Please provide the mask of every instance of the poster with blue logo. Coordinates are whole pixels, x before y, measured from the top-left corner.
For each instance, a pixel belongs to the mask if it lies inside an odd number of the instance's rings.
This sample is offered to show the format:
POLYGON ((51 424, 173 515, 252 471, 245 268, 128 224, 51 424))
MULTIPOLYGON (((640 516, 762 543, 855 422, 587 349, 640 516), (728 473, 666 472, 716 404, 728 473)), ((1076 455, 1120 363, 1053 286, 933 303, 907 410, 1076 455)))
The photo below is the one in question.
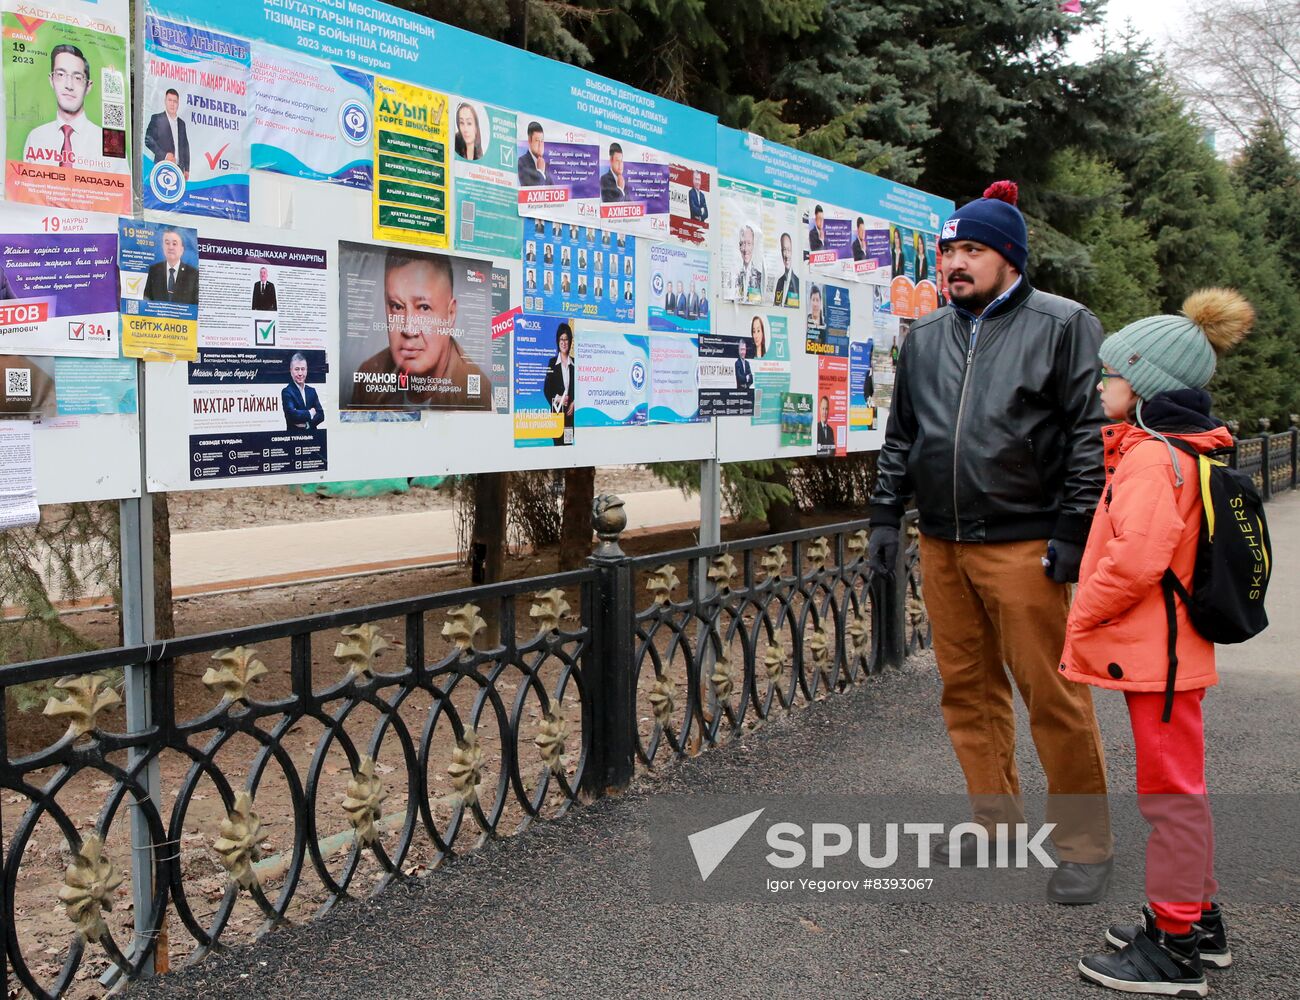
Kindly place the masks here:
POLYGON ((577 393, 576 425, 580 427, 600 427, 642 425, 647 422, 649 369, 649 338, 643 335, 595 334, 587 331, 576 345, 577 365, 576 375, 577 393))
POLYGON ((709 274, 710 257, 708 252, 655 243, 650 250, 650 285, 651 299, 648 309, 650 330, 677 333, 709 333, 711 329, 709 274))
POLYGON ((528 218, 524 226, 524 310, 562 316, 629 324, 635 319, 636 256, 636 237, 582 225, 528 218))
POLYGON ((848 336, 851 314, 849 290, 846 286, 815 282, 810 284, 808 295, 807 330, 805 347, 807 355, 848 357, 848 336))
POLYGON ((298 177, 331 182, 367 190, 372 188, 374 78, 367 74, 308 59, 294 58, 276 47, 254 44, 252 58, 249 142, 252 168, 298 177))
POLYGON ((143 203, 145 208, 244 221, 249 219, 248 89, 251 55, 248 41, 171 21, 151 15, 146 18, 143 135, 143 203))
POLYGON ((514 318, 514 368, 512 381, 515 447, 523 447, 572 445, 574 441, 576 373, 574 354, 574 323, 560 318, 524 314, 514 318))

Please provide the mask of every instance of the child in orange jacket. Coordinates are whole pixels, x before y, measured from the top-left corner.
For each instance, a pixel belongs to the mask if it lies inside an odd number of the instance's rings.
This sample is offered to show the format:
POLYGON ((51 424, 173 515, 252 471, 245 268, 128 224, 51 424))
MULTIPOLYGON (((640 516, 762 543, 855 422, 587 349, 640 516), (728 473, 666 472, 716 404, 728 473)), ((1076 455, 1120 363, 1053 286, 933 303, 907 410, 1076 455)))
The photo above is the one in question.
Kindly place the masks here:
POLYGON ((1135 741, 1139 805, 1151 829, 1147 844, 1145 925, 1112 925, 1105 938, 1119 951, 1083 957, 1077 966, 1083 978, 1123 992, 1204 997, 1209 990, 1203 967, 1226 967, 1231 961, 1222 916, 1214 901, 1212 822, 1206 797, 1202 701, 1206 689, 1216 683, 1214 645, 1195 631, 1182 600, 1175 601, 1173 629, 1160 579, 1169 568, 1190 591, 1203 511, 1195 458, 1171 446, 1166 437, 1179 437, 1202 453, 1231 446, 1231 434, 1210 414, 1211 398, 1204 388, 1214 373, 1217 356, 1239 342, 1253 324, 1254 310, 1235 290, 1206 289, 1187 298, 1181 316, 1156 316, 1136 321, 1102 342, 1100 392, 1106 417, 1117 422, 1104 428, 1106 485, 1089 534, 1060 668, 1070 680, 1124 691, 1135 741))

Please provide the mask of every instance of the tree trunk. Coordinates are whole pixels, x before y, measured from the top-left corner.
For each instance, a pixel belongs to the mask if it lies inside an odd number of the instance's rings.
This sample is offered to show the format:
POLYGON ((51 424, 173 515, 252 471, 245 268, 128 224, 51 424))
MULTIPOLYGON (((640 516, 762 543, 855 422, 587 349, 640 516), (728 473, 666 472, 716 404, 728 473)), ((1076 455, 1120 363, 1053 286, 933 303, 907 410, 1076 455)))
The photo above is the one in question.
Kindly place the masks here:
POLYGON ((593 550, 592 507, 595 493, 594 466, 568 469, 564 474, 564 492, 558 568, 561 572, 582 567, 593 550))
MULTIPOLYGON (((801 511, 795 502, 784 502, 773 500, 768 504, 767 519, 769 529, 773 534, 796 530, 802 527, 801 511)), ((777 468, 761 478, 767 482, 777 484, 789 489, 788 472, 782 468, 777 468)))
POLYGON ((168 494, 158 493, 151 496, 153 532, 154 616, 154 638, 167 639, 175 637, 175 626, 171 566, 171 539, 168 494))
MULTIPOLYGON (((509 472, 476 474, 474 478, 474 519, 470 546, 471 568, 471 582, 475 585, 495 583, 503 578, 509 485, 509 472)), ((494 645, 499 639, 499 623, 496 606, 484 606, 480 611, 487 624, 483 640, 494 645)))

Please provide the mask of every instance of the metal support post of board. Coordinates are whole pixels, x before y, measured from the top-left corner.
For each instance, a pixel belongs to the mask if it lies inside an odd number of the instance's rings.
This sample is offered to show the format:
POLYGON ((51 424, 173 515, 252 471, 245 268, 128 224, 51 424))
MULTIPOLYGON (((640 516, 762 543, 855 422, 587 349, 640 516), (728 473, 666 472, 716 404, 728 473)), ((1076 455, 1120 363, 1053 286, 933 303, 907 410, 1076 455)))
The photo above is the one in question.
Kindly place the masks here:
MULTIPOLYGON (((721 540, 721 465, 715 458, 702 460, 700 464, 700 517, 699 542, 700 546, 720 544, 721 540)), ((707 579, 708 561, 701 561, 698 566, 697 581, 698 593, 702 599, 710 595, 710 586, 707 579)))

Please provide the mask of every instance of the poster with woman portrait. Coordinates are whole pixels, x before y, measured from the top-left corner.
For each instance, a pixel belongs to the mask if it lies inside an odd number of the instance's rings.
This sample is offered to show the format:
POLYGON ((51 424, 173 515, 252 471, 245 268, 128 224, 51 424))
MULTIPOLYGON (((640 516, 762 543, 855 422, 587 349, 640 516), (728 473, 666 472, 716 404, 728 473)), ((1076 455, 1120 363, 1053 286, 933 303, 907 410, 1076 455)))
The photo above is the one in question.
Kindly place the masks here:
POLYGON ((574 322, 563 318, 524 314, 516 317, 514 323, 514 366, 512 384, 513 391, 514 439, 516 447, 569 446, 573 445, 576 404, 576 369, 574 355, 574 322))
POLYGON ((516 119, 513 112, 462 97, 451 96, 453 198, 456 208, 455 246, 459 250, 498 257, 512 257, 517 254, 524 224, 516 205, 518 187, 515 150, 516 119))

